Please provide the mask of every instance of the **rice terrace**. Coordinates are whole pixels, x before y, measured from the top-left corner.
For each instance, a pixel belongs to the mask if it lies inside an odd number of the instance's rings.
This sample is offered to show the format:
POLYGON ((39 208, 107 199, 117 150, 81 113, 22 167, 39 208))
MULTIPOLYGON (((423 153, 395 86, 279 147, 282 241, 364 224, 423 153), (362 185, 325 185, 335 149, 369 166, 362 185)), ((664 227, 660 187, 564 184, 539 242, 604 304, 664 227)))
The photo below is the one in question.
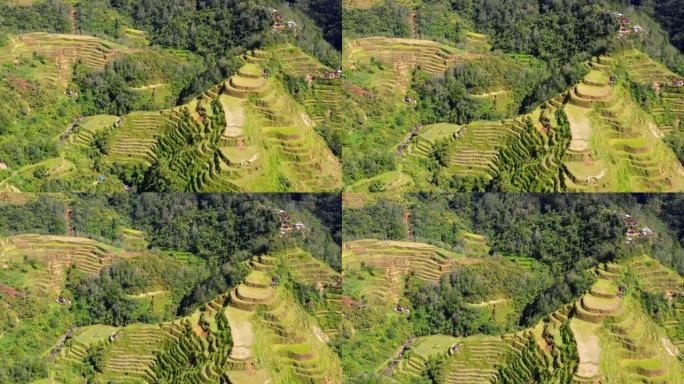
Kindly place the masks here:
POLYGON ((681 148, 684 83, 684 47, 668 26, 669 20, 682 24, 670 10, 675 2, 568 1, 551 4, 545 1, 502 1, 495 4, 485 1, 343 1, 343 65, 346 102, 355 113, 347 124, 353 127, 344 149, 344 177, 348 192, 431 191, 585 192, 680 191, 684 190, 684 159, 681 148), (590 38, 579 37, 585 27, 590 38))
POLYGON ((286 7, 266 1, 235 2, 227 9, 214 5, 188 13, 172 7, 168 14, 158 15, 163 3, 137 2, 113 5, 99 1, 51 1, 1 2, 3 17, 0 21, 0 65, 2 69, 0 131, 0 190, 8 192, 73 191, 197 191, 210 192, 329 191, 341 188, 341 166, 337 146, 340 106, 339 52, 324 37, 323 25, 317 25, 308 6, 286 7), (158 21, 180 28, 179 20, 200 16, 205 11, 206 22, 222 19, 230 32, 217 28, 204 34, 173 38, 186 32, 159 28, 158 21), (35 23, 21 24, 22 18, 33 18, 35 23))
POLYGON ((82 197, 75 195, 5 195, 0 202, 0 307, 3 313, 0 322, 0 382, 71 383, 101 382, 106 383, 341 383, 340 356, 334 351, 341 312, 341 274, 339 270, 339 250, 321 217, 335 211, 335 199, 320 197, 318 210, 310 210, 284 195, 269 195, 230 197, 226 195, 151 195, 132 197, 122 194, 109 197, 82 197), (180 238, 164 234, 160 224, 174 231, 194 220, 194 231, 212 231, 215 237, 181 245, 180 238), (172 223, 154 212, 163 206, 176 216, 172 223), (291 231, 281 212, 303 224, 291 231), (242 228, 240 235, 224 230, 230 225, 242 228), (36 221, 16 219, 21 213, 36 221), (225 216, 217 222, 211 222, 216 214, 225 216), (312 247, 310 240, 315 237, 318 243, 312 247), (138 217, 129 208, 144 214, 138 217), (249 223, 258 225, 248 230, 249 223))
POLYGON ((639 200, 636 196, 606 194, 601 196, 536 194, 524 195, 419 194, 393 198, 380 197, 344 208, 346 239, 342 250, 343 274, 342 304, 345 315, 342 328, 347 335, 342 354, 343 373, 350 383, 681 383, 684 372, 682 361, 682 249, 677 237, 681 232, 680 217, 667 214, 681 209, 682 196, 662 197, 654 193, 639 200), (650 209, 659 203, 664 209, 660 215, 650 209), (590 230, 594 236, 573 237, 590 230), (532 233, 530 241, 518 235, 528 232, 532 233), (402 210, 411 214, 408 223, 403 218, 402 210))

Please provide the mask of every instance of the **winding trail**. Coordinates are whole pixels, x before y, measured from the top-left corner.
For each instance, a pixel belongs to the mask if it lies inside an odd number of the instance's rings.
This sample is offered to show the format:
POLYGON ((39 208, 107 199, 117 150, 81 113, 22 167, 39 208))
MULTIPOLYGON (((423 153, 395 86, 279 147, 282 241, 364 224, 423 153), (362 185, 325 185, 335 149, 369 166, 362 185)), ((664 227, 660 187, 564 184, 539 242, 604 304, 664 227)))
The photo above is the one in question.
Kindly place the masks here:
POLYGON ((134 298, 142 298, 146 297, 155 296, 167 292, 164 290, 159 290, 161 291, 148 292, 142 293, 135 295, 128 295, 129 297, 134 298))

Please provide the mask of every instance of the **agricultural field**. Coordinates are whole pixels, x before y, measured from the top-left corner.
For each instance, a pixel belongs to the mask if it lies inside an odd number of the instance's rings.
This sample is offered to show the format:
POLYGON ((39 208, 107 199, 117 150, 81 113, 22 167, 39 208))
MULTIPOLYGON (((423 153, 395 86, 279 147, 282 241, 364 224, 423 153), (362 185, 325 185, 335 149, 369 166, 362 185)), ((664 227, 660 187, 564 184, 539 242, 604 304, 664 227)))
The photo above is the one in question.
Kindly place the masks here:
MULTIPOLYGON (((594 204, 606 213, 605 221, 623 221, 628 234, 620 230, 615 233, 615 258, 570 273, 584 274, 582 288, 571 294, 557 289, 568 276, 552 271, 560 266, 548 260, 528 256, 517 246, 515 255, 505 249, 516 242, 511 236, 516 230, 502 229, 503 233, 491 235, 486 228, 508 220, 506 204, 511 204, 527 222, 520 224, 536 231, 531 207, 542 195, 519 195, 515 198, 485 196, 452 198, 407 195, 400 201, 390 194, 383 198, 400 206, 410 206, 409 226, 426 241, 361 239, 344 242, 342 257, 344 275, 342 305, 346 315, 341 329, 349 336, 343 345, 343 373, 349 382, 410 383, 642 383, 647 382, 682 383, 684 367, 681 361, 682 334, 681 320, 683 279, 667 255, 655 250, 669 241, 668 226, 656 218, 648 206, 657 200, 665 203, 666 209, 675 209, 681 202, 670 205, 655 194, 643 195, 650 203, 628 203, 617 194, 607 194, 593 202, 576 195, 566 195, 569 200, 562 203, 564 219, 581 220, 582 206, 594 204), (438 240, 440 231, 436 222, 450 216, 439 210, 453 212, 471 227, 448 244, 438 240), (478 223, 480 204, 491 207, 497 199, 502 202, 481 227, 478 223), (648 224, 658 230, 635 233, 632 228, 642 228, 648 224), (428 237, 422 225, 431 222, 432 237, 428 237), (539 300, 552 300, 554 305, 536 306, 539 300), (625 213, 625 209, 640 211, 636 217, 625 213), (477 234, 476 228, 484 228, 487 235, 477 234)), ((365 210, 374 211, 378 221, 390 226, 393 218, 376 210, 383 196, 361 205, 354 199, 345 208, 347 216, 362 215, 365 210)), ((564 263, 564 246, 557 243, 552 253, 564 263)), ((555 228, 571 237, 566 231, 579 223, 555 228)), ((555 242, 552 238, 542 235, 545 242, 555 242)))
MULTIPOLYGON (((0 202, 0 334, 0 380, 10 383, 46 382, 57 383, 115 382, 130 383, 192 382, 197 383, 341 383, 341 361, 335 346, 340 335, 342 288, 341 272, 326 261, 336 256, 320 257, 321 249, 334 253, 330 232, 327 236, 314 211, 307 212, 283 195, 256 196, 147 194, 134 197, 122 193, 111 199, 96 196, 15 194, 3 196, 0 202), (201 233, 211 233, 211 239, 195 239, 206 251, 181 245, 179 236, 162 234, 143 223, 147 220, 166 220, 157 213, 144 214, 140 220, 128 215, 124 206, 138 202, 140 211, 145 204, 166 204, 174 219, 193 223, 201 233), (280 232, 283 220, 273 213, 277 206, 288 208, 287 214, 306 222, 306 235, 302 231, 280 232), (229 235, 228 226, 246 227, 240 218, 230 217, 237 209, 260 229, 241 230, 240 240, 217 240, 229 235), (241 256, 221 256, 219 249, 234 248, 241 256), (310 241, 318 235, 316 249, 303 241, 303 235, 310 241), (261 251, 250 252, 254 243, 261 251), (34 216, 27 221, 17 215, 34 216)), ((176 225, 167 220, 165 229, 176 225)))
MULTIPOLYGON (((344 178, 347 192, 478 191, 533 192, 668 192, 684 190, 684 170, 681 153, 681 85, 684 56, 667 43, 651 41, 655 33, 635 29, 624 32, 624 23, 649 22, 648 16, 631 9, 629 17, 604 9, 598 14, 611 15, 622 27, 601 32, 595 39, 605 45, 603 54, 586 59, 567 62, 562 76, 558 74, 559 57, 548 57, 547 47, 526 50, 510 42, 527 38, 501 20, 488 19, 486 27, 478 25, 473 8, 485 14, 491 11, 481 4, 444 7, 439 4, 405 1, 371 2, 350 1, 343 4, 351 21, 347 23, 343 50, 344 92, 355 115, 347 123, 353 127, 345 144, 344 178), (664 59, 656 54, 654 44, 673 54, 664 59), (364 25, 389 18, 389 30, 378 24, 364 25), (454 22, 455 35, 444 32, 454 22)), ((501 14, 511 11, 502 3, 501 14)))
MULTIPOLYGON (((36 32, 8 34, 0 45, 0 67, 3 73, 0 124, 0 190, 8 192, 73 191, 119 192, 124 191, 230 192, 325 191, 340 190, 342 181, 339 151, 333 148, 340 128, 340 84, 332 48, 325 42, 318 42, 319 58, 299 48, 297 36, 289 31, 280 33, 264 20, 258 28, 268 28, 254 50, 234 49, 219 59, 194 47, 159 44, 154 33, 134 28, 135 24, 118 10, 106 8, 104 15, 116 20, 117 33, 86 34, 79 25, 70 33, 36 32)), ((84 16, 86 5, 79 4, 70 10, 79 23, 87 23, 79 17, 105 17, 91 9, 84 16)), ((305 22, 307 17, 292 9, 286 16, 305 22)), ((36 5, 21 3, 10 7, 32 9, 36 5)), ((319 37, 316 27, 311 30, 310 40, 319 37)), ((254 3, 254 12, 264 13, 264 8, 254 3)), ((92 23, 109 23, 98 19, 92 23)))

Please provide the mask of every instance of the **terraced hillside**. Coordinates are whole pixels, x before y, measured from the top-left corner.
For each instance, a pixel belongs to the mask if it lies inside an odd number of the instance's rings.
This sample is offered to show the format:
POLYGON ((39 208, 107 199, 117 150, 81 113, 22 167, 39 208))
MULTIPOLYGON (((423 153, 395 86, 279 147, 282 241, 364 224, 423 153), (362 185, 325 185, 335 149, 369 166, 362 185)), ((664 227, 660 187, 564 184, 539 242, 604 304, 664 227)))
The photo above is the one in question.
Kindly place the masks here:
POLYGON ((641 258, 625 264, 606 264, 595 270, 596 280, 590 291, 583 295, 576 303, 567 305, 548 316, 533 328, 500 336, 473 336, 461 338, 437 335, 418 338, 389 369, 399 382, 405 382, 422 374, 430 360, 442 360, 446 369, 444 383, 483 383, 506 382, 511 383, 545 382, 554 383, 644 382, 681 383, 683 367, 677 359, 678 352, 665 334, 664 329, 647 317, 638 301, 638 295, 623 291, 620 282, 626 272, 633 270, 645 282, 662 274, 662 282, 669 288, 675 276, 662 267, 653 269, 657 264, 652 260, 641 258))
POLYGON ((384 63, 384 70, 374 75, 368 88, 383 93, 404 95, 409 88, 412 77, 412 69, 419 68, 431 74, 441 74, 458 59, 464 59, 463 52, 447 45, 427 40, 387 38, 383 37, 370 37, 345 41, 345 46, 343 66, 347 70, 355 71, 358 66, 368 65, 372 61, 378 61, 384 63))
MULTIPOLYGON (((364 102, 380 97, 386 105, 381 109, 385 120, 400 124, 395 133, 376 134, 374 141, 393 153, 396 165, 394 170, 357 181, 349 187, 351 191, 383 190, 404 191, 432 189, 456 180, 464 185, 518 191, 676 191, 684 189, 684 170, 673 152, 663 140, 665 134, 681 127, 682 88, 669 85, 680 77, 639 51, 629 50, 595 58, 586 63, 587 73, 582 81, 544 103, 531 113, 497 121, 476 121, 460 125, 444 123, 422 126, 416 113, 421 110, 412 87, 416 68, 436 77, 458 62, 491 58, 493 54, 477 49, 474 41, 485 36, 467 38, 463 50, 428 40, 369 37, 345 40, 345 88, 357 109, 365 110, 364 102), (660 97, 657 105, 644 109, 631 95, 629 81, 647 85, 656 84, 660 97)), ((503 111, 510 107, 511 90, 495 87, 470 96, 491 103, 494 109, 503 111)), ((361 147, 365 136, 374 135, 375 117, 367 116, 350 138, 351 145, 361 147)), ((527 57, 510 58, 524 63, 527 57)))
POLYGON ((441 275, 449 271, 452 265, 461 261, 465 261, 465 256, 454 253, 428 244, 396 241, 381 241, 368 239, 345 243, 342 258, 344 270, 355 271, 365 268, 377 270, 369 279, 364 279, 358 282, 358 286, 350 281, 346 286, 347 294, 365 301, 378 303, 397 302, 401 296, 404 286, 404 278, 411 273, 415 273, 418 278, 433 282, 438 281, 441 275))
POLYGON ((247 262, 250 271, 244 280, 232 290, 215 298, 189 316, 170 322, 153 325, 134 324, 121 328, 94 326, 76 330, 75 335, 54 360, 57 371, 66 371, 83 363, 88 349, 95 344, 103 345, 107 353, 104 368, 97 376, 100 380, 114 380, 118 382, 162 382, 168 380, 199 383, 212 383, 227 382, 239 384, 264 383, 338 383, 341 376, 338 358, 327 345, 328 337, 319 327, 319 322, 299 304, 285 286, 273 282, 274 271, 280 267, 310 272, 300 281, 320 282, 322 291, 335 288, 322 282, 337 278, 335 272, 315 262, 310 255, 295 250, 277 255, 256 257, 247 262))
MULTIPOLYGON (((329 126, 340 125, 337 118, 342 111, 336 100, 339 96, 339 79, 325 79, 333 71, 293 45, 283 44, 268 49, 249 52, 240 58, 243 67, 227 80, 185 105, 158 111, 134 112, 124 116, 103 115, 75 117, 56 137, 58 157, 3 173, 0 189, 10 191, 31 191, 46 182, 70 184, 72 189, 124 190, 131 186, 129 181, 116 178, 118 170, 135 168, 144 171, 153 166, 162 169, 159 173, 173 180, 173 189, 187 191, 324 191, 340 189, 341 183, 340 161, 330 150, 316 129, 323 125, 329 126), (295 78, 308 77, 312 98, 300 102, 288 93, 284 85, 286 74, 295 78), (92 161, 93 151, 102 153, 96 170, 92 161), (35 168, 46 170, 35 175, 35 168)), ((23 90, 49 90, 57 102, 67 102, 78 95, 65 90, 71 80, 74 64, 80 62, 94 69, 102 69, 106 62, 119 56, 139 52, 145 48, 129 48, 94 37, 34 33, 12 37, 12 42, 0 49, 0 61, 24 68, 23 61, 40 59, 43 63, 13 81, 23 90)), ((145 92, 149 89, 164 96, 163 83, 139 88, 135 92, 145 92)))
POLYGON ((0 262, 6 265, 25 259, 36 263, 37 270, 26 274, 22 283, 23 288, 34 290, 51 295, 58 294, 63 288, 68 270, 74 268, 84 273, 94 275, 98 274, 103 267, 122 257, 122 250, 87 238, 59 236, 31 235, 19 235, 0 240, 0 262))
MULTIPOLYGON (((407 159, 409 164, 415 164, 427 160, 433 151, 436 140, 446 140, 449 146, 450 155, 446 174, 461 177, 471 177, 477 179, 492 180, 503 171, 511 173, 510 182, 517 190, 531 190, 552 191, 562 188, 559 157, 563 154, 566 141, 564 132, 548 134, 541 132, 540 111, 537 118, 533 115, 498 122, 480 121, 463 126, 440 124, 426 127, 407 150, 407 159)), ((543 115, 551 118, 557 127, 554 107, 550 106, 543 115)))
POLYGON ((274 254, 272 257, 263 256, 250 262, 251 267, 259 271, 267 272, 282 268, 288 271, 288 274, 292 281, 305 286, 314 287, 322 296, 323 301, 313 304, 308 308, 309 312, 315 316, 321 329, 328 337, 333 338, 338 334, 342 310, 341 306, 342 284, 342 277, 340 273, 334 270, 328 265, 313 257, 308 252, 297 248, 274 254))
POLYGON ((50 63, 50 70, 41 72, 36 80, 44 84, 65 88, 70 79, 72 66, 78 61, 92 68, 102 68, 109 61, 116 57, 118 53, 124 53, 130 50, 118 44, 95 37, 78 35, 52 34, 38 32, 14 36, 10 39, 10 43, 0 49, 0 62, 17 63, 34 55, 43 55, 50 63))
POLYGON ((445 376, 444 383, 493 383, 497 382, 518 383, 535 382, 539 380, 551 383, 569 383, 577 363, 573 361, 574 346, 568 343, 568 326, 558 319, 565 318, 566 309, 558 312, 534 328, 513 334, 498 336, 475 336, 460 338, 440 335, 421 337, 416 340, 409 351, 392 372, 401 383, 416 377, 426 368, 427 362, 431 359, 445 359, 445 376))
POLYGON ((662 141, 663 134, 657 127, 655 121, 633 101, 619 78, 611 86, 609 78, 615 65, 625 65, 630 73, 642 73, 629 78, 639 82, 647 80, 648 76, 660 76, 666 73, 663 67, 651 61, 649 65, 656 69, 648 70, 632 61, 633 54, 615 57, 601 57, 589 63, 591 70, 584 80, 570 91, 568 103, 565 108, 569 120, 573 138, 568 150, 564 166, 568 177, 567 187, 572 190, 591 191, 605 190, 662 191, 680 190, 683 182, 684 171, 673 154, 662 141))
POLYGON ((635 274, 640 289, 651 294, 657 295, 664 298, 668 304, 669 310, 661 313, 658 321, 667 331, 667 336, 675 347, 680 351, 684 351, 684 318, 682 314, 684 311, 684 279, 678 274, 652 258, 644 256, 633 260, 628 264, 629 270, 635 274))
MULTIPOLYGON (((504 172, 513 174, 508 181, 515 190, 557 190, 561 188, 561 162, 568 135, 565 131, 549 132, 551 128, 557 127, 556 109, 562 104, 557 99, 531 114, 502 121, 478 121, 462 126, 445 123, 423 126, 417 121, 414 92, 411 88, 415 69, 421 69, 429 76, 441 75, 450 67, 459 62, 477 60, 503 60, 509 65, 514 62, 525 67, 530 58, 510 56, 503 57, 487 52, 482 43, 487 41, 486 36, 469 33, 463 48, 459 49, 429 40, 392 39, 377 37, 347 40, 344 61, 350 84, 344 86, 354 99, 381 97, 401 121, 414 124, 402 139, 395 135, 393 144, 386 133, 381 139, 396 152, 397 170, 359 181, 350 187, 354 191, 368 190, 371 184, 381 184, 386 191, 425 189, 433 188, 428 181, 435 177, 428 172, 437 143, 448 146, 448 158, 440 177, 447 179, 457 176, 483 180, 488 182, 504 172)), ((497 85, 497 89, 485 89, 471 96, 479 100, 485 100, 505 115, 510 113, 512 92, 497 85)), ((363 102, 356 100, 359 108, 364 109, 363 102)), ((352 140, 363 140, 362 133, 352 140)))
POLYGON ((326 69, 311 58, 291 46, 270 51, 255 51, 245 55, 243 68, 224 83, 184 106, 158 112, 138 112, 122 117, 111 124, 111 118, 97 117, 105 126, 84 125, 76 134, 75 145, 91 145, 92 131, 105 130, 110 131, 111 147, 104 161, 111 164, 132 162, 149 166, 157 161, 165 161, 180 180, 182 189, 189 191, 255 191, 288 190, 308 191, 331 190, 340 186, 339 162, 314 130, 314 123, 301 106, 288 95, 274 76, 265 78, 266 63, 282 54, 285 68, 290 63, 303 73, 316 73, 326 69), (304 65, 301 58, 307 58, 311 64, 304 65))
MULTIPOLYGON (((582 81, 567 92, 549 101, 532 114, 511 120, 474 122, 466 125, 439 124, 423 127, 405 150, 410 164, 425 162, 433 153, 438 142, 447 142, 451 160, 445 168, 447 177, 468 177, 488 181, 504 175, 511 189, 527 191, 677 191, 684 187, 684 170, 662 139, 663 135, 653 118, 634 102, 621 78, 610 79, 618 65, 627 65, 637 81, 650 81, 648 76, 655 76, 663 81, 670 81, 673 75, 651 61, 652 70, 646 70, 628 60, 633 57, 646 57, 628 54, 624 56, 608 57, 603 56, 588 63, 589 72, 582 81)), ((677 106, 678 94, 670 88, 663 87, 667 108, 677 106)), ((680 124, 671 116, 675 109, 654 111, 669 114, 669 124, 680 124)), ((408 168, 421 168, 414 165, 408 168)))

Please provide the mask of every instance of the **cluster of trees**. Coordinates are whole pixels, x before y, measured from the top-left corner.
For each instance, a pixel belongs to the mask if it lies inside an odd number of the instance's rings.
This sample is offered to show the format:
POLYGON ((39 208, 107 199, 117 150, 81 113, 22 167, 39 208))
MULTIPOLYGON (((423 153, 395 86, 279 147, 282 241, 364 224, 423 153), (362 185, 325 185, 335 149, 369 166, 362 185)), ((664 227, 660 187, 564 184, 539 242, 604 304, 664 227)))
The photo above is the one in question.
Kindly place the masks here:
POLYGON ((77 64, 74 69, 74 74, 73 81, 77 85, 80 92, 79 97, 79 102, 83 105, 85 114, 90 115, 102 114, 123 115, 136 110, 146 110, 152 108, 153 102, 150 95, 136 92, 129 87, 122 76, 120 75, 108 64, 103 71, 92 71, 86 66, 81 64, 77 64))
POLYGON ((480 119, 499 119, 511 114, 519 112, 524 101, 548 75, 545 64, 528 57, 524 62, 512 56, 500 54, 481 59, 459 63, 448 69, 444 75, 440 76, 424 78, 419 77, 414 85, 420 101, 419 108, 422 120, 427 123, 431 123, 447 121, 461 124, 480 119), (477 98, 470 96, 500 90, 510 91, 513 95, 507 114, 496 110, 495 100, 489 99, 477 98))
POLYGON ((42 234, 61 235, 66 232, 66 226, 64 218, 65 202, 45 196, 41 196, 36 199, 23 204, 0 203, 0 236, 10 236, 23 233, 35 233, 42 234))
POLYGON ((667 134, 664 140, 669 147, 673 150, 680 162, 680 163, 684 164, 684 133, 679 130, 675 130, 667 134))
POLYGON ((323 32, 326 41, 339 51, 342 51, 342 5, 340 1, 336 0, 295 0, 290 2, 293 6, 301 11, 315 21, 318 26, 323 32))
POLYGON ((444 334, 458 336, 466 336, 478 333, 496 334, 516 328, 523 309, 543 288, 549 278, 542 273, 529 272, 504 260, 492 260, 478 265, 459 267, 435 284, 427 284, 417 279, 409 279, 406 285, 405 297, 411 304, 410 320, 417 335, 444 334), (513 302, 513 309, 506 319, 507 323, 502 323, 493 318, 492 312, 486 307, 478 307, 468 304, 487 301, 496 296, 504 296, 513 302))
POLYGON ((116 40, 120 39, 124 33, 124 26, 129 23, 119 14, 109 6, 109 0, 91 0, 78 2, 75 7, 75 13, 78 33, 87 34, 116 40))
POLYGON ((68 2, 61 0, 39 0, 26 5, 9 2, 0 3, 0 31, 18 33, 22 33, 34 31, 41 31, 63 33, 71 32, 71 22, 69 16, 71 8, 68 2))
POLYGON ((452 9, 447 2, 437 1, 433 2, 427 2, 417 9, 416 14, 416 32, 421 37, 430 37, 436 39, 445 40, 452 43, 457 43, 461 41, 462 37, 462 22, 457 14, 451 11, 452 9))
POLYGON ((194 52, 203 57, 221 58, 225 56, 234 47, 252 48, 258 45, 263 34, 270 27, 270 16, 265 7, 260 7, 254 3, 235 0, 213 0, 197 2, 184 1, 172 2, 161 0, 111 0, 110 4, 122 14, 131 18, 137 27, 141 27, 149 33, 151 42, 162 46, 180 48, 194 52))
POLYGON ((684 52, 684 26, 681 21, 684 17, 684 2, 681 0, 622 0, 623 5, 632 5, 652 16, 668 33, 670 40, 680 51, 684 52))
POLYGON ((411 34, 411 27, 409 24, 409 10, 405 7, 393 1, 389 0, 379 5, 376 5, 368 9, 350 8, 344 8, 342 16, 343 30, 348 34, 363 36, 376 35, 392 37, 409 37, 411 34))
POLYGON ((392 37, 411 37, 414 28, 417 35, 422 38, 429 38, 448 41, 452 43, 460 43, 462 36, 462 28, 466 21, 461 19, 457 14, 453 12, 455 5, 453 1, 446 1, 440 0, 425 2, 412 11, 404 3, 394 0, 386 0, 369 8, 345 8, 342 15, 343 29, 346 33, 356 36, 363 36, 378 35, 392 37))
POLYGON ((681 21, 684 19, 684 2, 681 0, 666 0, 656 2, 655 7, 655 18, 663 27, 669 33, 671 41, 680 51, 684 52, 684 26, 681 21))
POLYGON ((343 213, 343 229, 345 241, 349 241, 362 238, 375 238, 383 240, 400 240, 405 238, 406 234, 406 227, 403 221, 404 213, 404 207, 399 204, 383 199, 381 199, 374 203, 365 205, 362 209, 345 209, 343 213))
MULTIPOLYGON (((104 114, 123 115, 138 110, 155 110, 174 106, 194 93, 196 86, 204 86, 203 79, 197 78, 204 69, 204 64, 196 56, 187 54, 177 55, 172 52, 155 49, 124 56, 110 62, 101 70, 93 70, 82 64, 76 63, 73 80, 79 94, 78 101, 85 115, 104 114), (155 84, 164 84, 165 97, 155 97, 156 89, 148 90, 133 89, 155 84)), ((234 72, 238 66, 234 63, 228 73, 234 72)), ((220 76, 225 74, 220 71, 220 76)))
POLYGON ((523 194, 485 194, 475 202, 472 215, 474 229, 486 235, 492 242, 492 251, 506 255, 527 255, 550 265, 555 271, 568 271, 585 258, 591 258, 598 262, 614 259, 622 241, 623 225, 619 218, 608 210, 612 205, 609 197, 566 194, 543 194, 539 195, 523 194))
POLYGON ((98 276, 86 276, 72 270, 68 278, 68 287, 73 295, 73 305, 71 309, 77 325, 106 324, 124 326, 133 322, 145 322, 152 323, 170 319, 178 313, 186 311, 187 298, 208 273, 203 265, 180 262, 168 255, 158 254, 146 254, 145 258, 125 260, 105 267, 98 276), (163 289, 170 300, 164 311, 152 310, 150 302, 130 296, 163 289))
POLYGON ((546 61, 553 67, 559 67, 568 62, 576 61, 578 55, 588 57, 593 53, 605 48, 606 41, 617 31, 617 22, 614 17, 604 11, 603 7, 593 0, 474 0, 472 11, 473 25, 491 36, 494 48, 515 52, 527 53, 546 61))
POLYGON ((5 361, 0 364, 0 377, 0 383, 4 384, 17 383, 29 383, 39 378, 46 377, 48 373, 46 360, 38 356, 23 355, 12 361, 5 361))

